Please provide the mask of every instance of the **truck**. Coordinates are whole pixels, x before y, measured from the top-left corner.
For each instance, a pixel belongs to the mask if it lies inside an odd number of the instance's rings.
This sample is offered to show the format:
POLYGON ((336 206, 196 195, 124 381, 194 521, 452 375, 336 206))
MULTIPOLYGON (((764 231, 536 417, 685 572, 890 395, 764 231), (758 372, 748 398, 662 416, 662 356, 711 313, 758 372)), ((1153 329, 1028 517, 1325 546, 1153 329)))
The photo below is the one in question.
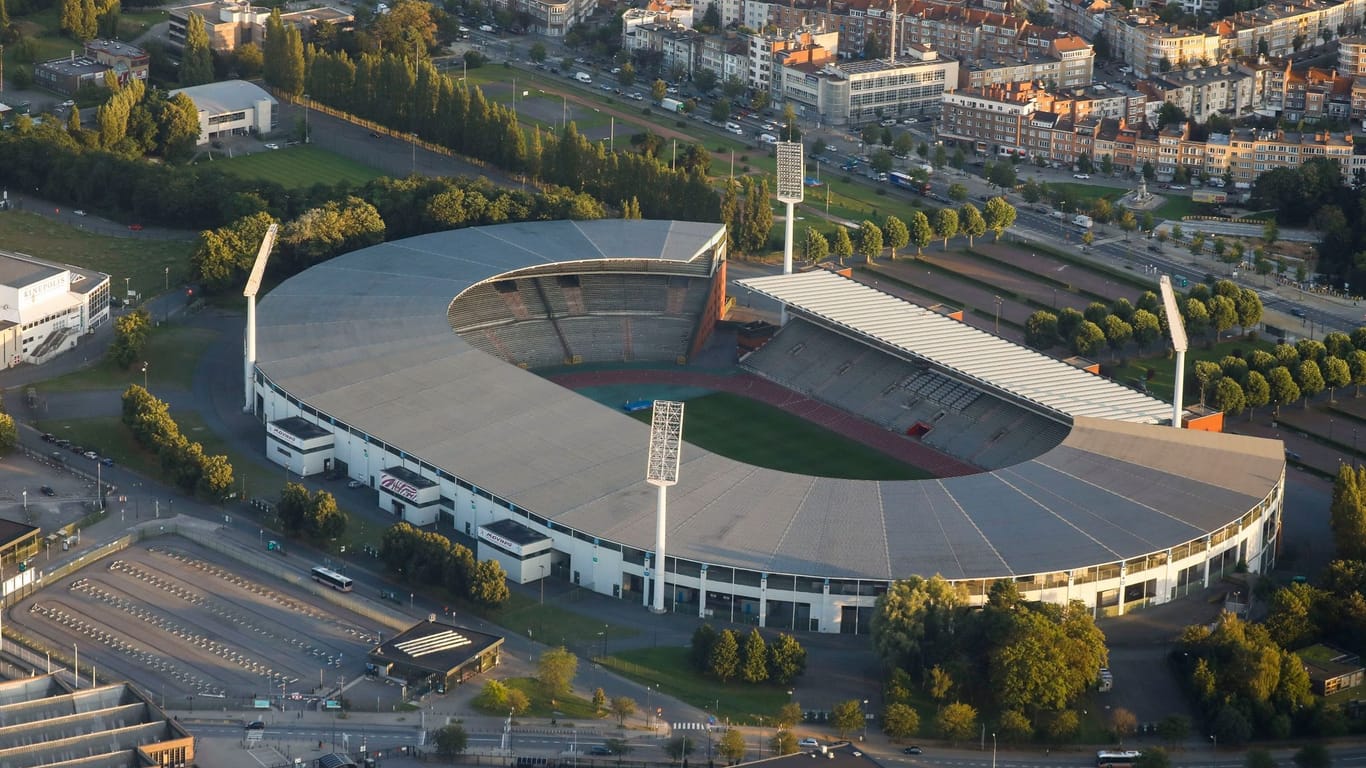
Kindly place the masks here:
POLYGON ((1226 202, 1228 197, 1226 193, 1222 191, 1208 190, 1194 190, 1191 195, 1192 202, 1201 203, 1222 204, 1226 202))
POLYGON ((670 98, 665 97, 660 103, 660 108, 666 111, 678 113, 683 111, 684 102, 678 99, 670 98))
POLYGON ((578 82, 588 84, 592 84, 592 78, 588 73, 580 71, 576 73, 574 77, 578 82))
POLYGON ((1079 214, 1072 219, 1073 224, 1084 229, 1090 229, 1093 224, 1092 218, 1089 215, 1079 214))

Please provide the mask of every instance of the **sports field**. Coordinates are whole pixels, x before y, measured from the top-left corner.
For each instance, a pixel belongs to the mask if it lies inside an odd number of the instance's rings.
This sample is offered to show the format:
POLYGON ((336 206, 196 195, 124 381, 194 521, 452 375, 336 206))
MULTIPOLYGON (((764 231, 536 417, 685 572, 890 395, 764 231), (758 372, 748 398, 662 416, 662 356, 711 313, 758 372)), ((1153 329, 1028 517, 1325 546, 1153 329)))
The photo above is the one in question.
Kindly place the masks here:
POLYGON ((275 151, 267 151, 226 159, 215 160, 216 167, 242 177, 274 182, 289 188, 304 188, 319 183, 330 185, 343 181, 360 184, 384 175, 381 171, 316 146, 294 146, 275 151))
MULTIPOLYGON (((730 393, 715 393, 686 400, 683 439, 703 449, 753 465, 799 474, 852 479, 877 480, 927 479, 934 476, 922 469, 905 464, 860 443, 848 439, 777 408, 730 393)), ((631 414, 648 424, 651 415, 649 410, 631 414)))

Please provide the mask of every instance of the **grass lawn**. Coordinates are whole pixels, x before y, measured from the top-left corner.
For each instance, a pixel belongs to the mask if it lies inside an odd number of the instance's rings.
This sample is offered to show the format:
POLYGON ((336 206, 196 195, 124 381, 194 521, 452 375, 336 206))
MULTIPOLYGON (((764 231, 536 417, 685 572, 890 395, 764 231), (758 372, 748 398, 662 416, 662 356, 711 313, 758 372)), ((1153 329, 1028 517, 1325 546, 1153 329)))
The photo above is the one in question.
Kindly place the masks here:
MULTIPOLYGON (((1145 379, 1144 367, 1154 369, 1155 375, 1147 384, 1152 394, 1157 398, 1170 400, 1174 392, 1175 358, 1160 354, 1152 357, 1131 360, 1127 365, 1114 369, 1113 378, 1121 384, 1127 384, 1134 380, 1141 381, 1145 379)), ((1238 352, 1246 353, 1257 347, 1270 352, 1274 347, 1273 342, 1260 338, 1255 341, 1239 338, 1208 346, 1203 343, 1193 343, 1187 357, 1187 371, 1192 373, 1196 362, 1201 360, 1216 362, 1226 355, 1238 352)), ((1186 405, 1199 402, 1199 393, 1189 386, 1184 390, 1186 405)))
POLYGON ((1113 202, 1131 190, 1122 188, 1067 182, 1050 182, 1047 186, 1051 189, 1067 190, 1075 200, 1086 202, 1085 207, 1089 208, 1091 202, 1101 198, 1105 198, 1113 202))
POLYGON ((343 156, 315 146, 294 146, 275 151, 260 152, 234 158, 213 160, 224 170, 238 176, 275 182, 289 188, 306 188, 318 183, 329 185, 344 181, 359 185, 384 175, 381 171, 343 156))
POLYGON ((500 681, 509 688, 521 691, 528 698, 530 705, 527 711, 520 717, 591 719, 598 719, 590 700, 571 694, 552 700, 543 690, 539 682, 533 678, 528 677, 507 678, 500 681))
POLYGON ((161 291, 167 280, 165 269, 169 268, 169 280, 172 285, 180 285, 189 277, 189 259, 194 247, 193 241, 178 241, 96 235, 71 226, 24 211, 8 211, 0 215, 0 241, 7 250, 17 251, 55 262, 97 270, 111 275, 111 293, 122 296, 125 277, 130 278, 131 289, 150 295, 161 291))
MULTIPOLYGON (((688 663, 689 649, 681 647, 654 647, 628 650, 604 659, 603 665, 643 685, 658 685, 660 692, 694 706, 713 713, 720 719, 737 724, 759 724, 761 717, 770 720, 789 699, 786 686, 752 685, 735 682, 724 684, 698 674, 688 663)), ((671 715, 666 711, 663 717, 667 720, 671 715)))
MULTIPOLYGON (((198 361, 205 348, 214 339, 214 334, 207 330, 175 325, 167 325, 152 329, 143 358, 147 363, 147 385, 154 393, 163 388, 190 390, 198 361)), ((37 388, 43 393, 108 389, 123 390, 130 383, 143 384, 140 362, 127 369, 122 369, 103 359, 94 365, 39 384, 37 388)))
POLYGON ((529 636, 548 644, 562 644, 572 649, 592 649, 600 646, 602 632, 606 631, 609 639, 617 639, 635 636, 640 631, 634 626, 607 624, 600 620, 564 609, 554 604, 541 604, 536 598, 513 592, 508 602, 495 611, 488 613, 486 617, 511 631, 529 636))
POLYGON ((1184 196, 1168 196, 1162 205, 1153 210, 1154 216, 1160 219, 1166 219, 1176 221, 1182 220, 1185 216, 1201 214, 1213 215, 1215 207, 1203 204, 1198 204, 1192 201, 1190 197, 1184 196))
MULTIPOLYGON (((925 479, 933 476, 919 468, 904 464, 875 450, 772 406, 728 393, 715 393, 687 401, 687 417, 683 436, 688 442, 710 451, 750 464, 794 473, 853 479, 925 479)), ((632 414, 647 424, 651 415, 648 410, 632 414)))

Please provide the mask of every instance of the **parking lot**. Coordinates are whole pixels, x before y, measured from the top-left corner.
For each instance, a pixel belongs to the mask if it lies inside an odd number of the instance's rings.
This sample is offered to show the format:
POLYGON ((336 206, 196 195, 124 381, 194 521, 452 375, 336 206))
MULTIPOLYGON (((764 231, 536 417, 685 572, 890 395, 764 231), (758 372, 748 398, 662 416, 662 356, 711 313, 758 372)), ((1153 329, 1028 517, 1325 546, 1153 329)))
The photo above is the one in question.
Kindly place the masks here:
POLYGON ((271 698, 277 707, 286 699, 294 707, 317 708, 317 698, 362 675, 365 652, 381 639, 378 627, 284 582, 261 576, 239 574, 237 565, 182 538, 167 537, 132 546, 53 583, 16 604, 6 618, 18 631, 47 643, 58 654, 79 655, 82 675, 94 664, 102 676, 129 679, 175 706, 248 709, 255 700, 271 698))

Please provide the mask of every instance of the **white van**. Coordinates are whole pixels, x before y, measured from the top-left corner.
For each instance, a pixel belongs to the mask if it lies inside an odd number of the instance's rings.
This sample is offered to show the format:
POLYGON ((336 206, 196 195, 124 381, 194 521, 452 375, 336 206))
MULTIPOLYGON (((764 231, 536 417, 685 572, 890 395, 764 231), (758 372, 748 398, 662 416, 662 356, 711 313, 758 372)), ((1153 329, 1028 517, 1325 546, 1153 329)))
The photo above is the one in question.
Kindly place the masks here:
POLYGON ((591 84, 592 80, 591 76, 585 72, 578 72, 575 74, 575 78, 579 83, 591 84))
POLYGON ((728 131, 737 135, 743 135, 744 131, 742 127, 738 123, 732 122, 727 122, 724 127, 728 131))

